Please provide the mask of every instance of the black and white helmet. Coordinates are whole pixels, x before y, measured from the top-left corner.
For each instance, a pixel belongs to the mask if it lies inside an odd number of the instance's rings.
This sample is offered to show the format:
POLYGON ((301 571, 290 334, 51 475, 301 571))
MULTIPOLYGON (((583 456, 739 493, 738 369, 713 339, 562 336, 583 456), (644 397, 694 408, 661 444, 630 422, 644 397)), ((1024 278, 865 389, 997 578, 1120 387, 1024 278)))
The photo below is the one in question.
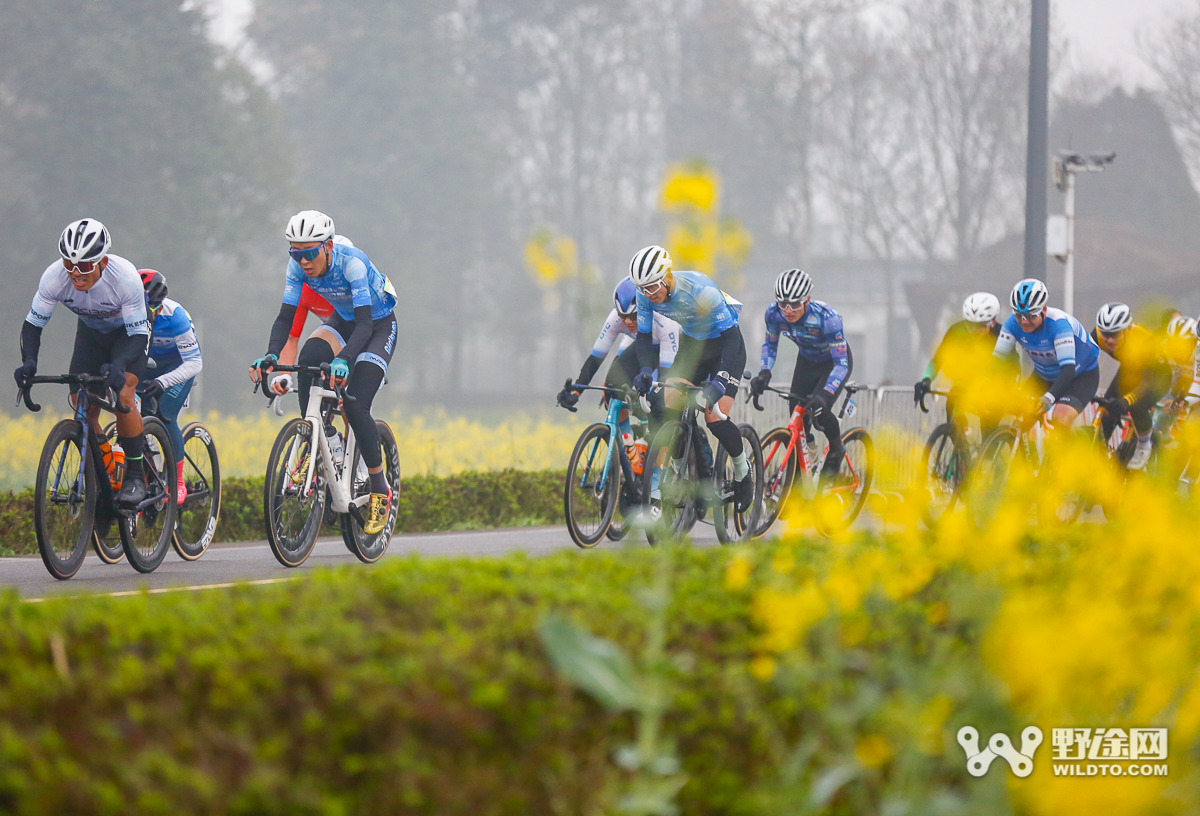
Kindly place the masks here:
POLYGON ((776 301, 785 302, 799 302, 808 300, 811 294, 812 284, 810 276, 805 272, 799 269, 790 269, 780 274, 776 280, 774 292, 776 301))
POLYGON ((327 214, 314 210, 302 211, 291 217, 285 230, 285 236, 290 243, 324 242, 334 237, 335 231, 334 222, 327 214))
POLYGON ((1000 312, 1000 302, 996 296, 988 292, 976 292, 965 299, 962 309, 964 319, 972 323, 989 323, 997 318, 1000 312))
POLYGON ((635 286, 642 287, 661 281, 672 271, 672 260, 666 249, 660 246, 653 245, 642 249, 632 259, 630 265, 630 277, 635 286))
POLYGON ((1100 332, 1113 333, 1125 330, 1132 324, 1132 314, 1129 306, 1123 303, 1111 302, 1103 305, 1098 311, 1096 317, 1096 327, 1100 332))
POLYGON ((59 248, 62 258, 73 263, 98 261, 106 256, 111 246, 111 239, 108 231, 102 223, 95 219, 85 218, 71 223, 64 230, 60 238, 59 248))

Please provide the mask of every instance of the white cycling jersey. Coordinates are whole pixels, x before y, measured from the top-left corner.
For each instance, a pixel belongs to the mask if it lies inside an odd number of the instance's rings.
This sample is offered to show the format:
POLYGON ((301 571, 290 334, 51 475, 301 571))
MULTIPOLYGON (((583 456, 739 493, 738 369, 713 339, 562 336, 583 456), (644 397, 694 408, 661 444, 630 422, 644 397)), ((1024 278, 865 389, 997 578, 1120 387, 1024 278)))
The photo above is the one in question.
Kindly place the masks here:
MULTIPOLYGON (((681 329, 679 323, 659 313, 653 313, 652 339, 654 343, 659 349, 659 368, 665 369, 670 367, 677 353, 681 329)), ((621 351, 636 339, 637 331, 629 331, 614 308, 610 313, 593 347, 591 355, 603 360, 617 341, 621 337, 621 351)))
POLYGON ((75 289, 61 260, 54 261, 43 273, 26 321, 42 329, 47 325, 57 304, 62 303, 79 317, 86 326, 102 333, 109 333, 123 327, 129 336, 150 334, 143 284, 137 269, 131 262, 119 256, 109 254, 107 264, 96 283, 85 292, 75 289))

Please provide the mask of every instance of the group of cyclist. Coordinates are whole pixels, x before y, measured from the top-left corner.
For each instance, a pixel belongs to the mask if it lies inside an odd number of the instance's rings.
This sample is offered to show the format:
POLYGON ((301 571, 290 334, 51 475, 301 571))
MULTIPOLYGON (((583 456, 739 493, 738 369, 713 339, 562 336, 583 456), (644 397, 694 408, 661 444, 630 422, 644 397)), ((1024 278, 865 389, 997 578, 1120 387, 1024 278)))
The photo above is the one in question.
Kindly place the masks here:
MULTIPOLYGON (((89 388, 99 396, 113 391, 123 405, 133 407, 138 395, 166 425, 178 464, 177 502, 185 501, 183 437, 177 420, 203 364, 195 328, 187 309, 169 297, 165 276, 152 269, 140 270, 128 260, 111 252, 111 234, 99 220, 87 218, 70 223, 60 236, 59 257, 45 269, 20 335, 21 364, 14 373, 19 388, 26 390, 37 373, 42 332, 59 302, 79 317, 69 373, 103 376, 103 382, 89 388)), ((290 256, 280 311, 271 330, 266 353, 254 362, 249 375, 256 383, 265 379, 272 395, 281 396, 296 387, 303 411, 313 377, 301 372, 294 386, 288 374, 272 374, 276 365, 296 363, 307 366, 328 364, 332 386, 345 389, 344 411, 359 445, 370 478, 371 494, 365 533, 372 536, 384 528, 393 497, 385 479, 378 431, 369 411, 393 354, 397 335, 396 294, 392 284, 352 242, 336 234, 331 217, 311 209, 292 216, 285 230, 290 256), (325 321, 300 348, 299 338, 309 311, 325 321)), ((124 479, 114 499, 117 509, 135 507, 146 499, 143 426, 141 412, 116 413, 116 434, 125 459, 124 479)), ((99 423, 99 407, 93 406, 88 417, 108 462, 112 441, 105 438, 99 423)))
POLYGON ((1108 302, 1099 309, 1091 333, 1075 317, 1049 305, 1046 285, 1036 278, 1018 281, 1010 296, 1011 314, 1000 324, 1000 301, 992 293, 980 292, 968 296, 963 305, 963 320, 951 326, 914 391, 915 402, 922 403, 939 372, 953 383, 946 404, 948 418, 961 422, 968 413, 978 417, 984 437, 1012 405, 999 391, 1033 395, 1035 404, 1020 412, 1030 416, 1048 413, 1054 426, 1068 428, 1092 401, 1100 405, 1103 434, 1110 436, 1120 418, 1128 414, 1136 433, 1136 445, 1127 466, 1132 470, 1143 470, 1152 454, 1155 406, 1163 405, 1174 415, 1200 401, 1200 364, 1196 359, 1197 321, 1176 313, 1158 333, 1135 323, 1129 304, 1108 302), (1118 371, 1102 395, 1098 395, 1100 383, 1099 357, 1102 350, 1118 363, 1118 371), (961 399, 970 382, 987 381, 991 399, 962 406, 961 399), (1013 389, 1019 375, 1015 352, 1018 345, 1026 352, 1034 370, 1018 389, 1013 389), (987 374, 1000 376, 988 381, 987 374))

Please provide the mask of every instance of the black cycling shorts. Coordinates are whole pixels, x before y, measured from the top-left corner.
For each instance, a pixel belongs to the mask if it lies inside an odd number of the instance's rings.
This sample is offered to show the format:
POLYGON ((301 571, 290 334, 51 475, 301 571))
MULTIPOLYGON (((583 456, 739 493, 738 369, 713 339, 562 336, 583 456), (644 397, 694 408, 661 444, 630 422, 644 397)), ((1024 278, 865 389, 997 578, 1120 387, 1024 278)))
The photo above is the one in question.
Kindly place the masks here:
MULTIPOLYGON (((386 373, 395 349, 398 327, 394 313, 373 321, 371 335, 366 345, 353 362, 370 362, 376 364, 386 373)), ((338 338, 343 348, 353 332, 355 324, 353 320, 345 320, 335 312, 332 316, 323 323, 323 327, 329 330, 338 338)))
MULTIPOLYGON (((1068 385, 1066 390, 1057 400, 1057 404, 1067 405, 1081 413, 1091 400, 1097 396, 1100 380, 1099 366, 1088 371, 1077 374, 1068 385)), ((1038 386, 1037 391, 1039 395, 1048 392, 1052 384, 1035 373, 1028 382, 1038 386)))
POLYGON ((738 352, 733 360, 729 361, 726 369, 721 368, 721 356, 723 341, 720 337, 704 340, 693 338, 685 334, 681 335, 677 354, 667 376, 686 380, 694 385, 700 385, 719 374, 727 378, 726 396, 735 397, 744 372, 747 358, 745 343, 739 332, 738 343, 738 352))
MULTIPOLYGON (((87 326, 80 320, 77 324, 77 330, 69 370, 69 374, 90 374, 99 375, 102 365, 112 362, 116 344, 128 337, 123 327, 107 333, 100 332, 87 326)), ((147 358, 144 350, 125 370, 134 375, 140 383, 144 378, 147 358)), ((95 384, 89 387, 89 392, 102 396, 106 393, 103 384, 95 384)), ((73 384, 70 388, 72 393, 79 389, 73 384)))

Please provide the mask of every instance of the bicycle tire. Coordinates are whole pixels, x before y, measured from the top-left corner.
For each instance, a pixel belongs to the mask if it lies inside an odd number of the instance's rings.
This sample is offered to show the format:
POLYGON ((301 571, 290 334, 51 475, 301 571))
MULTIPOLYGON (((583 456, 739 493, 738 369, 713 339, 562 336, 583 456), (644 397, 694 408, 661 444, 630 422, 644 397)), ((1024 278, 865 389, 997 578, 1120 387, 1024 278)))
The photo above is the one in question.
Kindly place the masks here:
POLYGON ((569 461, 564 487, 563 504, 567 527, 573 542, 580 548, 592 548, 606 535, 616 508, 620 483, 619 462, 616 446, 612 444, 612 431, 606 423, 596 423, 586 428, 577 441, 569 461))
MULTIPOLYGON (((399 451, 393 432, 385 422, 377 419, 376 424, 379 435, 385 475, 392 497, 384 529, 374 535, 367 535, 363 530, 365 519, 354 511, 341 515, 340 525, 344 544, 363 563, 375 563, 386 553, 398 517, 399 495, 401 481, 399 451)), ((361 483, 357 477, 361 454, 356 445, 355 466, 355 477, 352 481, 351 497, 362 495, 361 490, 370 495, 370 482, 361 483)))
POLYGON ((842 435, 842 443, 845 451, 833 484, 820 488, 814 502, 816 526, 826 536, 847 529, 860 513, 870 492, 875 470, 875 453, 873 441, 869 433, 863 428, 855 428, 842 435))
POLYGON ((700 491, 697 447, 690 438, 691 429, 681 421, 668 421, 660 428, 649 448, 643 472, 643 503, 645 507, 657 508, 657 518, 651 509, 653 523, 646 528, 647 540, 652 546, 665 539, 679 537, 689 531, 697 520, 696 506, 700 491), (660 472, 659 498, 653 498, 655 471, 660 472), (678 455, 680 446, 684 448, 682 456, 678 455))
POLYGON ((935 428, 928 439, 923 452, 921 469, 923 490, 927 494, 922 513, 925 524, 929 527, 936 525, 943 515, 951 510, 959 500, 969 466, 969 450, 958 429, 952 422, 945 422, 935 428))
POLYGON ((732 461, 724 447, 719 445, 714 460, 715 500, 713 504, 713 521, 719 541, 723 544, 739 543, 750 538, 757 527, 758 517, 761 507, 763 491, 763 479, 762 450, 758 435, 754 428, 747 423, 740 423, 737 427, 742 437, 753 486, 752 500, 748 509, 740 513, 735 510, 733 496, 733 478, 732 461))
POLYGON ((763 459, 762 491, 760 516, 752 537, 758 538, 765 535, 782 513, 792 489, 796 470, 797 454, 794 449, 792 455, 787 455, 787 447, 791 439, 791 433, 787 427, 772 429, 759 441, 763 459))
MULTIPOLYGON (((98 558, 105 564, 116 564, 125 558, 125 552, 117 525, 119 518, 114 509, 115 492, 108 476, 107 470, 96 467, 97 500, 93 526, 92 546, 98 558), (103 536, 99 533, 106 518, 109 522, 103 536), (103 480, 98 476, 101 472, 105 473, 103 480)), ((92 462, 103 462, 101 451, 95 434, 89 434, 89 442, 92 462)))
MULTIPOLYGON (((623 470, 625 458, 620 449, 616 454, 618 467, 617 478, 618 483, 616 504, 611 522, 605 533, 606 538, 614 542, 619 542, 627 536, 632 527, 632 518, 641 501, 627 501, 626 493, 629 488, 623 470)), ((634 475, 635 485, 638 477, 634 475)))
POLYGON ((219 520, 221 501, 220 466, 216 446, 210 431, 202 423, 194 422, 185 426, 182 432, 184 443, 184 480, 187 492, 183 505, 177 508, 177 523, 172 539, 173 548, 182 560, 195 561, 204 554, 213 540, 219 520))
POLYGON ((324 474, 319 446, 315 445, 312 426, 304 418, 294 418, 284 425, 273 444, 264 481, 264 517, 268 541, 274 555, 281 564, 290 568, 300 566, 310 555, 320 530, 325 498, 324 474), (308 456, 317 457, 312 484, 304 484, 308 456))
POLYGON ((35 485, 34 508, 34 525, 40 555, 47 570, 55 579, 66 580, 76 574, 83 562, 89 543, 92 539, 97 490, 94 463, 83 452, 81 427, 75 419, 64 419, 54 426, 44 444, 39 462, 35 485), (83 470, 83 495, 79 494, 78 475, 83 470), (69 473, 74 475, 69 487, 63 484, 69 473))
POLYGON ((143 418, 144 438, 143 472, 146 484, 147 500, 157 497, 156 501, 137 511, 118 511, 118 527, 125 552, 131 566, 140 573, 152 573, 161 563, 170 548, 176 525, 176 497, 175 488, 177 471, 172 443, 164 423, 153 417, 143 418))

